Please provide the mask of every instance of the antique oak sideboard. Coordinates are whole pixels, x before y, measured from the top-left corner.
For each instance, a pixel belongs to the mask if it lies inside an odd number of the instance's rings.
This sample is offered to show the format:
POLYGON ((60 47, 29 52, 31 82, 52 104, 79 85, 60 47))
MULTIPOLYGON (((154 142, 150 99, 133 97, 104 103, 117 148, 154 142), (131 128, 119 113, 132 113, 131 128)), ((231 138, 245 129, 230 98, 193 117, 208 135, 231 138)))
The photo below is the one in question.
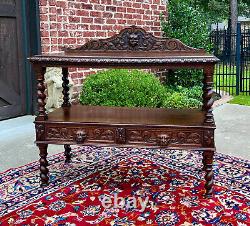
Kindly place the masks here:
POLYGON ((133 26, 123 30, 118 34, 110 38, 90 41, 79 48, 65 49, 63 53, 43 55, 37 55, 29 58, 34 68, 37 79, 38 114, 35 120, 36 136, 36 143, 40 150, 40 167, 41 187, 49 184, 47 153, 48 144, 64 144, 66 161, 70 162, 71 152, 71 145, 75 144, 82 145, 100 144, 110 145, 160 147, 167 149, 174 149, 174 148, 203 151, 203 169, 205 173, 205 197, 211 197, 213 190, 213 156, 215 151, 214 136, 215 125, 212 110, 213 101, 212 96, 214 66, 218 59, 202 50, 189 47, 175 39, 161 38, 155 37, 141 28, 133 26), (172 69, 183 68, 202 69, 204 73, 203 88, 203 109, 188 109, 136 108, 71 105, 69 98, 68 78, 69 72, 68 67, 102 68, 172 69), (61 108, 47 114, 45 108, 46 99, 44 79, 46 67, 62 67, 63 97, 64 101, 61 108))

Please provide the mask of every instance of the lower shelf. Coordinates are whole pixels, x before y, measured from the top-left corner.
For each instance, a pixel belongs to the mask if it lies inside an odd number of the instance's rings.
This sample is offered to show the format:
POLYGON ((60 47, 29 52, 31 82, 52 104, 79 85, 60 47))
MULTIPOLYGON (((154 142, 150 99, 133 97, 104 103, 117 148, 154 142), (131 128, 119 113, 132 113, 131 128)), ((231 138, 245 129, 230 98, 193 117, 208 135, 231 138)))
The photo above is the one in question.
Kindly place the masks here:
POLYGON ((138 108, 116 107, 93 106, 74 105, 68 108, 61 108, 57 109, 48 115, 48 122, 64 122, 68 123, 72 122, 83 123, 95 124, 116 125, 142 125, 149 126, 147 125, 162 126, 171 125, 178 126, 176 125, 185 126, 204 126, 205 113, 199 109, 176 109, 154 108, 138 108))
POLYGON ((72 144, 104 144, 113 145, 136 146, 162 146, 172 148, 212 148, 214 147, 214 127, 210 127, 203 125, 204 117, 204 113, 199 110, 177 110, 145 108, 128 108, 106 107, 80 106, 73 106, 69 108, 61 108, 56 110, 48 115, 48 120, 44 121, 35 121, 36 125, 37 143, 72 144))

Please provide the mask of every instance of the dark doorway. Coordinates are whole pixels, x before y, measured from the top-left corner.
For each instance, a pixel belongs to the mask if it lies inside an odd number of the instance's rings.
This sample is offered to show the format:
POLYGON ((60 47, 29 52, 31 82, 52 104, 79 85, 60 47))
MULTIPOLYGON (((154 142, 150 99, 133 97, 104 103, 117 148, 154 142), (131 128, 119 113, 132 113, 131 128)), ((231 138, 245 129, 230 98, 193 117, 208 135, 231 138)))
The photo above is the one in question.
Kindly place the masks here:
POLYGON ((33 101, 34 85, 32 81, 32 73, 26 57, 39 52, 38 46, 40 45, 39 41, 38 12, 38 1, 30 0, 0 0, 0 120, 32 113, 33 107, 33 101))

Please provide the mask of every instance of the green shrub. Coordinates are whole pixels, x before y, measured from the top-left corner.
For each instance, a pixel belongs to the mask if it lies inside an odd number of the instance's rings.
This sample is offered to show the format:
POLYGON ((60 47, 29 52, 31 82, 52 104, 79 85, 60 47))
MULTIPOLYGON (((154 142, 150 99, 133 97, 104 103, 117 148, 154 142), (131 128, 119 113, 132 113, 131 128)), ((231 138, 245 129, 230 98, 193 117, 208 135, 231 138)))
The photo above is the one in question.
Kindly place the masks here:
MULTIPOLYGON (((163 19, 161 21, 163 33, 165 37, 172 38, 176 38, 180 40, 187 45, 196 48, 202 48, 209 52, 211 50, 211 46, 209 36, 209 27, 205 15, 198 10, 190 6, 189 1, 185 0, 171 0, 168 4, 168 19, 167 21, 163 19)), ((168 80, 169 85, 178 85, 186 87, 199 86, 201 85, 203 75, 201 71, 193 70, 188 70, 177 70, 168 80)))
POLYGON ((85 81, 83 85, 82 92, 80 96, 80 102, 85 105, 117 106, 138 107, 161 107, 163 104, 164 97, 166 94, 166 90, 165 88, 156 77, 152 74, 137 70, 133 70, 129 71, 124 69, 118 70, 112 70, 102 71, 95 74, 89 76, 85 81))
POLYGON ((162 20, 162 29, 165 37, 174 38, 180 39, 183 43, 192 47, 199 48, 203 48, 210 52, 211 46, 209 36, 210 32, 206 17, 203 13, 196 9, 190 6, 190 2, 183 0, 171 0, 168 4, 168 20, 162 20))
POLYGON ((168 95, 165 99, 163 106, 163 107, 170 108, 197 108, 202 106, 202 91, 201 87, 197 86, 191 88, 187 88, 179 86, 177 87, 172 89, 173 92, 168 95))
POLYGON ((200 98, 200 91, 199 87, 193 87, 193 89, 184 88, 180 86, 175 88, 171 87, 166 87, 160 83, 160 82, 153 74, 138 70, 130 70, 120 69, 118 70, 111 70, 101 71, 88 77, 84 82, 80 96, 80 103, 84 105, 116 106, 139 107, 157 107, 180 108, 196 108, 201 105, 200 98))

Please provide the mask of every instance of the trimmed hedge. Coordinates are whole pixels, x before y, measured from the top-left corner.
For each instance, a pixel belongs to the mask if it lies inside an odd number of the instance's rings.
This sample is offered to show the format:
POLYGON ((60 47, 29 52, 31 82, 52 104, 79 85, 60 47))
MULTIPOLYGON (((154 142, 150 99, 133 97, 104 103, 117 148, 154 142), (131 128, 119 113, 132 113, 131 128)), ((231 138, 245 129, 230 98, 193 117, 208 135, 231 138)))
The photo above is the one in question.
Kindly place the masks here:
POLYGON ((90 105, 130 107, 151 107, 186 108, 195 108, 201 106, 201 91, 199 87, 194 87, 193 89, 189 89, 181 87, 174 88, 165 86, 156 78, 154 74, 138 70, 127 70, 123 69, 115 70, 109 70, 101 71, 87 77, 83 84, 82 91, 80 94, 80 103, 84 105, 90 105))

